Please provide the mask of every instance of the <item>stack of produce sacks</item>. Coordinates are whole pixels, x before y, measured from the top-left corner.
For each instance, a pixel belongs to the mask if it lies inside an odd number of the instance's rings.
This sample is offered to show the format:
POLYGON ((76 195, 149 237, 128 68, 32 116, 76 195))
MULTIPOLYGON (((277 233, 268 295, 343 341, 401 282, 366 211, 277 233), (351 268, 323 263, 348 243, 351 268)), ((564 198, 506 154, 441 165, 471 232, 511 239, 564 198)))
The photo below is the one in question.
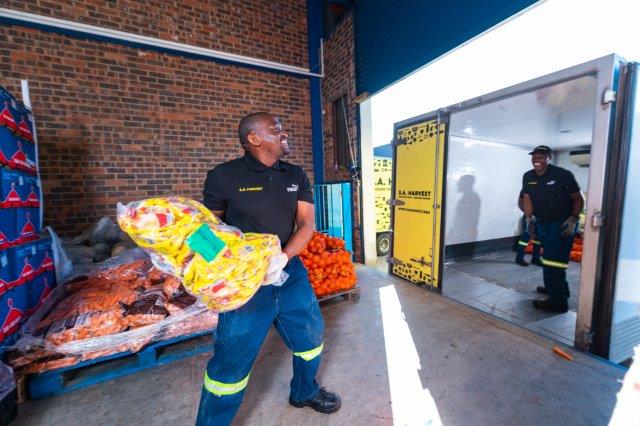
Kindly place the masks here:
POLYGON ((281 285, 287 277, 283 270, 288 258, 282 253, 278 237, 270 234, 242 233, 239 229, 226 225, 201 204, 183 197, 163 198, 153 198, 118 206, 118 224, 141 247, 148 251, 155 266, 166 273, 179 277, 187 291, 201 300, 213 311, 222 312, 236 309, 248 301, 263 284, 281 285))
POLYGON ((281 285, 288 276, 283 270, 288 258, 282 253, 278 237, 274 235, 243 233, 236 228, 224 224, 200 203, 181 197, 149 199, 118 206, 118 224, 142 249, 128 250, 116 257, 92 266, 94 272, 77 276, 56 289, 37 313, 23 327, 20 340, 10 349, 8 363, 26 374, 71 366, 79 362, 126 351, 137 352, 149 343, 212 328, 217 324, 217 313, 238 308, 248 301, 263 284, 281 285))
POLYGON ((345 242, 339 238, 331 237, 319 232, 315 232, 312 238, 300 255, 303 262, 308 271, 309 279, 316 295, 322 296, 349 289, 355 286, 356 282, 355 268, 352 262, 350 253, 345 248, 345 242))
POLYGON ((57 288, 40 311, 27 322, 21 331, 22 337, 8 352, 7 361, 14 368, 26 373, 33 373, 70 366, 79 362, 125 351, 136 352, 149 343, 212 328, 217 324, 217 315, 188 294, 177 279, 155 268, 144 252, 138 249, 117 261, 122 263, 96 271, 92 274, 78 276, 57 288), (140 259, 131 260, 132 256, 140 259))

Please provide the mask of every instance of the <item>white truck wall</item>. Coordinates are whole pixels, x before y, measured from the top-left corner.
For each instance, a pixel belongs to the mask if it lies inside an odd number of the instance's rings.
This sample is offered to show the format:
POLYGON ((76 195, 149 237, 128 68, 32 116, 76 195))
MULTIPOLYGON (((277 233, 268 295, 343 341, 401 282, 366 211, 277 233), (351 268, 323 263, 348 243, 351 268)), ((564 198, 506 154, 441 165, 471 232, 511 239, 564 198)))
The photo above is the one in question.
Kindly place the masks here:
POLYGON ((569 153, 568 149, 563 151, 555 151, 553 156, 552 163, 557 166, 564 168, 572 172, 574 175, 578 184, 583 192, 587 192, 589 171, 589 167, 581 167, 572 163, 570 159, 569 153))
POLYGON ((517 205, 517 201, 521 187, 523 173, 532 168, 527 148, 469 138, 451 136, 448 147, 447 172, 445 245, 449 245, 509 237, 517 235, 519 231, 519 221, 522 215, 517 205))

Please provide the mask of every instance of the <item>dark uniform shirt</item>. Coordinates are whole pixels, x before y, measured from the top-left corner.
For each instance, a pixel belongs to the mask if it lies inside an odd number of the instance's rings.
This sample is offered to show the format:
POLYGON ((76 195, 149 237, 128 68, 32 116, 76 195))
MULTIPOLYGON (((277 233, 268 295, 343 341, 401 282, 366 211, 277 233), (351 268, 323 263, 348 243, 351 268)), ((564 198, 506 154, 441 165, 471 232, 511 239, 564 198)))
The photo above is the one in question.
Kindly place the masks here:
POLYGON ((279 237, 283 248, 294 231, 298 200, 313 203, 313 194, 309 179, 301 167, 279 160, 269 168, 247 153, 242 157, 220 164, 208 172, 203 191, 203 204, 212 211, 225 210, 224 223, 237 227, 242 231, 274 234, 279 237))
POLYGON ((542 176, 538 176, 533 169, 526 172, 523 176, 523 181, 522 194, 528 194, 532 202, 535 216, 543 222, 564 222, 572 213, 573 205, 573 201, 570 194, 579 192, 580 189, 572 173, 565 169, 550 164, 545 172, 542 176))

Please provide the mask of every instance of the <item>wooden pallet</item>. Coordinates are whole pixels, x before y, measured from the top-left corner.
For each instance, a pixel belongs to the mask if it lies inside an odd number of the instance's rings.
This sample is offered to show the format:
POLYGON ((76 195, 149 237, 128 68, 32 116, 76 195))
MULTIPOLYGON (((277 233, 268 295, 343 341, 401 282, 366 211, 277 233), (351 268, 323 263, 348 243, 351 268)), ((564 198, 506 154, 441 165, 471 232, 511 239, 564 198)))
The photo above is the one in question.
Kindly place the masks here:
POLYGON ((201 353, 213 351, 213 330, 203 331, 162 341, 153 343, 137 353, 125 352, 115 354, 82 362, 72 366, 28 376, 30 399, 40 399, 81 389, 100 383, 147 369, 166 364, 201 353))
POLYGON ((356 284, 355 286, 349 289, 336 292, 325 295, 318 297, 319 304, 323 302, 341 297, 345 298, 348 301, 355 301, 359 300, 360 296, 360 287, 356 284))

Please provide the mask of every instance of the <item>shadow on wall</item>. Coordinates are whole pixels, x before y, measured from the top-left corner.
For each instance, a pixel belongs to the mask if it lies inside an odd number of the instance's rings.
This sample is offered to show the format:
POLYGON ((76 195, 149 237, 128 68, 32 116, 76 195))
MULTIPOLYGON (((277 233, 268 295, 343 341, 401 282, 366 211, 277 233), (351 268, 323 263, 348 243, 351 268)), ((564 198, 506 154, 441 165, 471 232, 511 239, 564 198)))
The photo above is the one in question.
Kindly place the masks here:
POLYGON ((480 196, 475 192, 474 187, 476 179, 474 175, 467 174, 460 177, 458 183, 457 190, 463 194, 456 206, 454 218, 447 231, 447 240, 459 242, 473 242, 477 241, 478 233, 478 227, 481 204, 480 196))

